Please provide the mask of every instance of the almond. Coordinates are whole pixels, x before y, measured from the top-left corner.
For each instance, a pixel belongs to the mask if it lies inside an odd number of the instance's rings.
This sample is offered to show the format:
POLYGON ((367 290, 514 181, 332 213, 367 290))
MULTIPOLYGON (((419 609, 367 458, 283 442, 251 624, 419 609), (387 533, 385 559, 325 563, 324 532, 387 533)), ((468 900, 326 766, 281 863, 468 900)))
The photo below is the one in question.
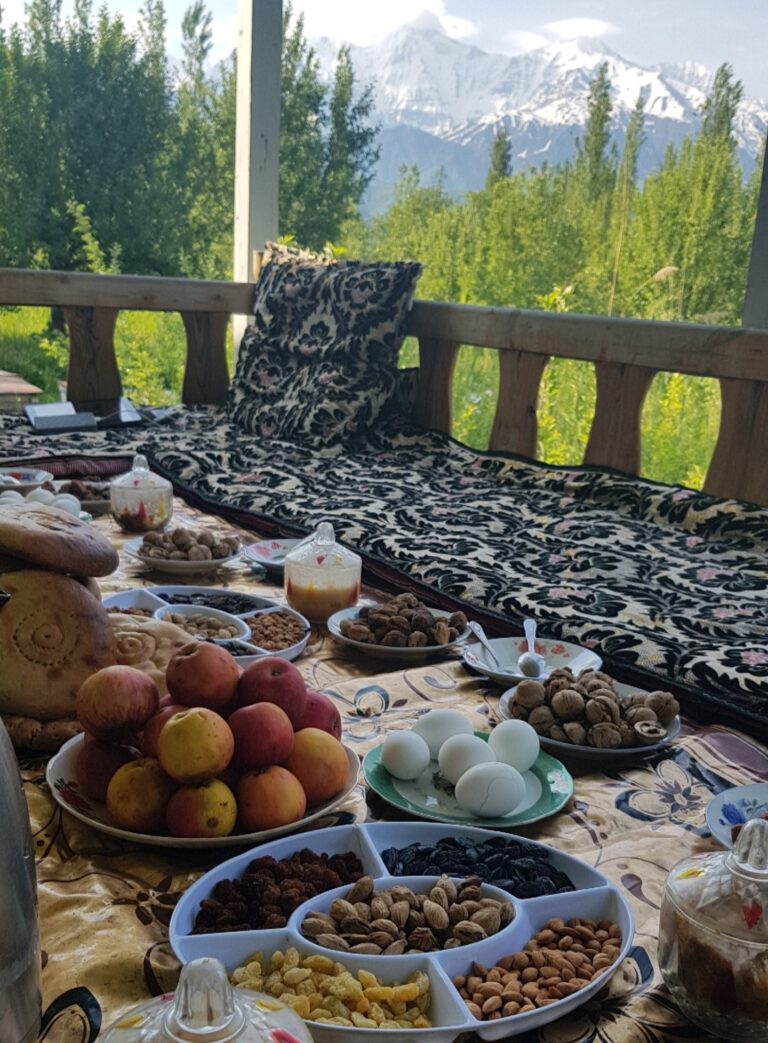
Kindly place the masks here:
POLYGON ((423 912, 427 924, 430 928, 440 931, 447 929, 450 924, 449 914, 441 904, 440 904, 429 899, 424 903, 423 912))

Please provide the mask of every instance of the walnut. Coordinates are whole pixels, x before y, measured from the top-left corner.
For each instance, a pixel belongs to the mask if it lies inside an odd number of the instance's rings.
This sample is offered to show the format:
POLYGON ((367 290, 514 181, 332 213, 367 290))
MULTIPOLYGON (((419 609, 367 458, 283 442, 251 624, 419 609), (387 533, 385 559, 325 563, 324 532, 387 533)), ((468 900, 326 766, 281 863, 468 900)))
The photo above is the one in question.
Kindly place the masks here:
POLYGON ((214 543, 212 548, 207 548, 210 552, 210 556, 216 559, 222 559, 230 556, 230 549, 228 544, 222 541, 214 543))
POLYGON ((145 535, 143 541, 146 545, 153 546, 161 546, 163 542, 163 536, 160 532, 152 531, 145 535))
POLYGON ((625 719, 629 725, 634 726, 642 721, 653 723, 657 723, 657 717, 654 711, 646 706, 634 706, 627 709, 624 714, 625 719))
POLYGON ((550 739, 561 742, 566 742, 570 741, 563 727, 558 724, 554 724, 551 728, 549 734, 550 739))
POLYGON ((645 705, 656 713, 657 718, 661 724, 666 725, 670 724, 680 710, 680 705, 678 701, 671 693, 664 691, 654 691, 647 696, 645 705))
POLYGON ((612 678, 605 672, 598 670, 584 670, 579 675, 579 681, 584 684, 593 679, 598 679, 604 682, 606 687, 612 688, 614 683, 612 678))
POLYGON ((556 677, 551 675, 547 680, 545 684, 545 698, 549 703, 556 693, 564 689, 570 688, 573 680, 563 676, 556 677))
POLYGON ((569 687, 558 692, 553 696, 551 704, 553 712, 562 720, 575 720, 583 714, 585 705, 583 696, 569 687))
POLYGON ((180 549, 183 549, 195 542, 191 532, 187 529, 183 527, 176 527, 169 536, 174 545, 180 549))
POLYGON ((382 639, 380 643, 384 646, 393 647, 407 647, 407 638, 401 631, 393 629, 387 632, 382 639))
POLYGON ((663 740, 667 735, 665 727, 657 722, 641 721, 632 726, 637 739, 641 744, 646 745, 654 744, 663 740))
POLYGON ((579 680, 588 693, 595 691, 604 689, 606 687, 605 683, 602 679, 589 676, 585 679, 579 680))
POLYGON ((547 735, 555 720, 551 710, 546 706, 539 706, 531 710, 528 717, 528 723, 540 734, 547 735))
POLYGON ((598 697, 589 699, 585 708, 585 715, 589 724, 596 724, 607 721, 618 725, 620 718, 619 706, 609 697, 603 696, 598 697))
POLYGON ((422 631, 416 630, 409 635, 407 641, 408 647, 422 647, 426 646, 428 642, 427 635, 422 631))
POLYGON ((589 694, 590 698, 606 698, 617 703, 619 700, 619 696, 612 688, 608 688, 603 685, 601 687, 590 690, 589 694))
POLYGON ((563 728, 568 740, 576 745, 586 745, 587 741, 587 733, 583 725, 575 721, 564 723, 563 728))
POLYGON ((621 747, 630 747, 636 745, 636 739, 634 729, 623 720, 620 720, 618 725, 621 736, 621 747))
POLYGON ((206 530, 199 532, 197 539, 198 544, 212 548, 217 541, 212 533, 206 530))
POLYGON ((529 711, 518 703, 513 700, 508 703, 508 711, 511 718, 528 721, 529 711))
POLYGON ((647 697, 645 693, 635 693, 625 698, 622 704, 626 711, 627 708, 635 706, 645 706, 647 697))
POLYGON ((449 628, 447 623, 442 618, 435 624, 434 631, 435 642, 440 645, 448 644, 449 639, 449 628))
POLYGON ((187 556, 190 561, 196 561, 211 560, 212 556, 211 549, 207 547, 198 545, 194 545, 187 551, 187 556))
POLYGON ((572 682, 575 678, 575 677, 570 667, 564 666, 566 667, 558 667, 553 670, 549 676, 550 680, 563 677, 572 682))
POLYGON ((543 684, 538 681, 529 679, 520 682, 515 689, 514 701, 528 709, 541 705, 545 702, 545 689, 543 684))
POLYGON ((459 632, 463 632, 466 628, 468 624, 467 618, 464 612, 460 611, 456 611, 448 618, 449 625, 456 628, 459 632))
POLYGON ((590 745, 599 748, 609 749, 618 747, 621 743, 621 732, 617 725, 609 722, 603 722, 594 725, 588 730, 587 737, 590 745))

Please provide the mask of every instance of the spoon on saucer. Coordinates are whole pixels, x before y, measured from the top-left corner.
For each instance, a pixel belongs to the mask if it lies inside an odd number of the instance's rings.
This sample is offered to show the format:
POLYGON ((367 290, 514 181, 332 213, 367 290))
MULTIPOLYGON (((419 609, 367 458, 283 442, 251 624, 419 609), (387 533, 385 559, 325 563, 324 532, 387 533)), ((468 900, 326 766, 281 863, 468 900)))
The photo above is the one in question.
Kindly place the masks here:
POLYGON ((501 670, 502 666, 481 625, 475 621, 468 621, 468 629, 476 636, 487 652, 491 662, 491 666, 497 670, 501 670))
POLYGON ((535 652, 535 641, 537 625, 534 619, 529 618, 524 620, 524 631, 529 651, 524 652, 518 659, 518 668, 521 674, 530 678, 540 678, 546 669, 546 663, 544 657, 535 652))

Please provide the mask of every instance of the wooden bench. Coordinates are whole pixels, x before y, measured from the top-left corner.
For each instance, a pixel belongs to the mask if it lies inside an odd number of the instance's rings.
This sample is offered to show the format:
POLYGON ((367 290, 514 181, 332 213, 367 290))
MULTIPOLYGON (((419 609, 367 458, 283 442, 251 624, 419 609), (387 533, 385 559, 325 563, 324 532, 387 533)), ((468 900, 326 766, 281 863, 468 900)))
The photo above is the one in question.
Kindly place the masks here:
MULTIPOLYGON (((563 356, 595 364, 598 400, 583 463, 611 467, 636 476, 640 468, 642 402, 656 372, 669 371, 719 379, 722 399, 720 431, 703 489, 711 494, 768 504, 768 331, 460 305, 442 302, 416 301, 409 316, 408 332, 418 339, 420 352, 419 381, 414 419, 428 428, 451 431, 451 384, 459 346, 491 347, 500 353, 500 388, 489 448, 534 457, 536 447, 538 390, 548 359, 563 356)), ((229 382, 226 357, 226 331, 230 316, 249 314, 253 284, 176 279, 0 269, 0 305, 62 306, 71 338, 67 396, 76 402, 115 398, 122 392, 114 345, 115 324, 120 310, 180 312, 186 332, 187 356, 182 398, 185 404, 224 404, 229 382)))

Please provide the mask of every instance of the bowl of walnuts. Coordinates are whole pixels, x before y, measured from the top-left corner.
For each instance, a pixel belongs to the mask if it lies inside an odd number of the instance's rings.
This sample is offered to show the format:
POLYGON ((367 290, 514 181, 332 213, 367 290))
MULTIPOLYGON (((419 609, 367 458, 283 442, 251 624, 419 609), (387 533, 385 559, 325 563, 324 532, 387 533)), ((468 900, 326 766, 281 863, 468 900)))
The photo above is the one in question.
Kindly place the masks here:
POLYGON ((617 759, 653 753, 671 741, 680 732, 679 704, 674 695, 666 691, 642 692, 628 685, 617 682, 602 670, 586 670, 576 675, 566 666, 553 671, 544 681, 527 679, 505 692, 500 699, 499 712, 503 719, 519 719, 527 721, 539 734, 541 747, 558 756, 586 759, 617 759))
POLYGON ((161 572, 181 575, 213 572, 241 556, 241 542, 235 534, 213 532, 207 529, 178 526, 161 531, 148 532, 144 537, 130 540, 123 546, 126 554, 161 572))
POLYGON ((469 634, 466 615, 460 611, 451 613, 429 608, 413 594, 404 592, 381 604, 345 609, 334 614, 327 621, 328 630, 339 642, 375 658, 413 661, 444 653, 461 644, 469 634))

